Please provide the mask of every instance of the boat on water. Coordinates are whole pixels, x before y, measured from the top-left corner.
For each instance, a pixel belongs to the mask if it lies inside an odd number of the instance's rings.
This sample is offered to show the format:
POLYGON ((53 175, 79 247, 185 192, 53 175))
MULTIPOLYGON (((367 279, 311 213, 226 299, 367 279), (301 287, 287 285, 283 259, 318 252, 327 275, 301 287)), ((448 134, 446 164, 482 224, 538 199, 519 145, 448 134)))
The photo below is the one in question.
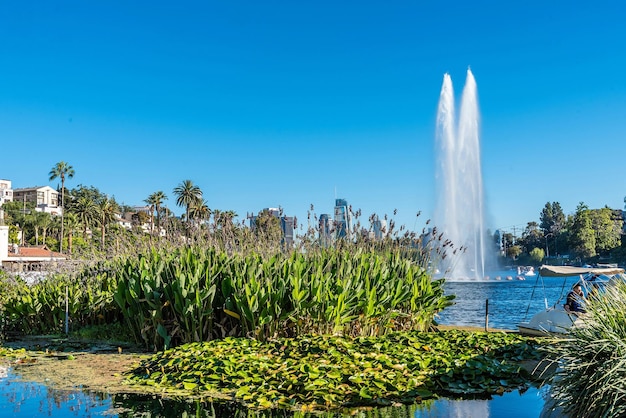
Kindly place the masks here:
POLYGON ((533 266, 518 266, 517 269, 517 275, 520 276, 534 276, 536 273, 533 266))
POLYGON ((613 280, 620 279, 625 280, 624 269, 613 266, 594 267, 588 266, 582 267, 560 266, 551 266, 545 265, 540 267, 531 299, 538 287, 545 287, 544 278, 551 277, 563 278, 563 286, 559 297, 551 307, 544 297, 545 309, 536 313, 526 322, 520 322, 518 326, 519 334, 539 336, 559 334, 566 334, 574 326, 582 325, 583 318, 574 313, 566 311, 564 304, 566 296, 570 289, 566 284, 566 279, 578 276, 584 293, 586 296, 594 285, 604 286, 613 280))

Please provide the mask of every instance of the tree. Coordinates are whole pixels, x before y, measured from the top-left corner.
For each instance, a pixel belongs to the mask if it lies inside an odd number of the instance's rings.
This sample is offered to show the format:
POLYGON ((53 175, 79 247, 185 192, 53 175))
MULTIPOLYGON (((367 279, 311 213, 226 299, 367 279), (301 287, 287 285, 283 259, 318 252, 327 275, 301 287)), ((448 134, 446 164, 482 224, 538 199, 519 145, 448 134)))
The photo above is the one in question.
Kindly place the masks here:
POLYGON ((201 189, 197 186, 193 184, 192 180, 185 180, 172 191, 177 196, 176 203, 177 206, 184 206, 186 213, 186 217, 185 221, 187 226, 187 231, 189 234, 190 218, 190 208, 195 204, 202 199, 202 193, 201 189))
POLYGON ((530 252, 529 254, 531 263, 537 265, 538 265, 542 263, 542 262, 545 257, 545 253, 543 249, 539 248, 533 248, 530 252))
POLYGON ((514 245, 512 246, 507 248, 507 256, 513 258, 511 259, 516 260, 518 256, 522 253, 522 248, 518 245, 514 245))
POLYGON ((621 210, 618 215, 611 209, 607 207, 601 209, 591 210, 590 212, 592 228, 595 232, 595 251, 599 254, 605 254, 620 246, 620 238, 623 225, 623 221, 621 218, 621 210))
POLYGON ((80 225, 79 220, 76 214, 68 211, 65 221, 66 221, 68 240, 68 249, 70 256, 72 253, 73 234, 78 230, 80 225))
MULTIPOLYGON (((547 202, 540 215, 540 228, 543 232, 544 240, 548 237, 554 237, 554 247, 553 254, 557 255, 557 241, 563 234, 564 229, 566 225, 566 217, 561 207, 559 202, 547 202)), ((549 244, 552 240, 550 241, 546 241, 546 250, 549 255, 549 244)))
POLYGON ((280 219, 267 210, 264 210, 259 213, 254 222, 254 231, 257 236, 262 239, 267 240, 267 242, 280 242, 283 234, 280 223, 280 219))
POLYGON ((234 227, 233 221, 237 214, 235 211, 231 210, 226 211, 214 210, 213 214, 214 216, 214 221, 216 228, 221 229, 228 229, 234 227))
POLYGON ((42 234, 42 241, 45 246, 46 240, 47 230, 49 229, 52 223, 51 216, 49 213, 43 212, 34 212, 35 218, 34 226, 35 228, 36 241, 36 245, 39 245, 39 231, 41 228, 42 234))
POLYGON ((76 214, 83 229, 83 239, 87 241, 87 231, 94 222, 98 217, 98 207, 94 201, 89 198, 85 196, 81 196, 73 203, 72 208, 72 212, 76 214))
POLYGON ((207 204, 206 200, 199 200, 193 204, 190 208, 189 213, 190 218, 195 220, 204 221, 210 219, 211 211, 207 204))
POLYGON ((65 203, 64 199, 65 195, 65 187, 64 185, 66 177, 69 178, 73 178, 75 172, 72 166, 62 160, 53 167, 49 174, 49 180, 52 181, 58 178, 62 179, 61 180, 61 192, 62 196, 61 201, 61 228, 60 251, 62 254, 63 250, 63 239, 64 231, 63 227, 64 221, 64 209, 65 203))
POLYGON ((534 248, 539 248, 543 247, 544 242, 544 238, 539 226, 536 222, 528 222, 526 228, 522 234, 522 238, 518 241, 524 247, 526 252, 530 252, 534 248))
POLYGON ((582 259, 592 257, 596 255, 596 240, 589 208, 582 202, 580 202, 573 217, 570 232, 570 247, 575 254, 582 259))
POLYGON ((167 197, 163 191, 157 191, 148 196, 148 198, 144 201, 148 204, 156 211, 156 217, 157 233, 160 234, 160 224, 161 210, 161 206, 166 199, 167 201, 167 197))
POLYGON ((151 219, 151 216, 146 212, 142 210, 137 212, 136 212, 131 216, 132 222, 134 227, 138 228, 139 230, 143 230, 143 225, 147 224, 151 219))
POLYGON ((115 221, 119 212, 119 207, 114 199, 106 198, 99 203, 98 207, 98 211, 99 221, 101 229, 101 239, 102 251, 105 247, 105 238, 106 230, 107 226, 115 221))

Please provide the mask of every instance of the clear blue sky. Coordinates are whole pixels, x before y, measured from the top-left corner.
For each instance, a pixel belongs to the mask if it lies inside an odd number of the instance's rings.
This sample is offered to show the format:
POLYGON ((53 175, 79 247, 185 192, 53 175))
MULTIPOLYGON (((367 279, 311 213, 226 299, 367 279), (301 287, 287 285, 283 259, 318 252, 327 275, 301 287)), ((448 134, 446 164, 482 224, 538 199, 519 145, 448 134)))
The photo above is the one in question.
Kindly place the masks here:
POLYGON ((80 1, 5 1, 0 7, 0 178, 12 180, 14 188, 58 184, 47 180, 50 169, 62 159, 75 167, 75 176, 66 187, 94 186, 125 204, 138 205, 152 193, 161 189, 170 197, 166 204, 180 214, 172 189, 188 178, 200 187, 210 208, 238 212, 240 221, 248 213, 279 206, 306 226, 310 204, 316 214, 332 213, 335 197, 344 198, 363 214, 364 223, 370 214, 389 215, 399 224, 420 231, 434 210, 435 117, 443 75, 450 72, 457 96, 461 92, 469 66, 477 80, 481 118, 481 139, 484 182, 491 227, 518 231, 530 221, 537 221, 546 202, 558 201, 568 214, 582 201, 592 208, 607 206, 621 210, 626 192, 624 165, 626 146, 626 3, 615 1, 572 2, 568 1, 279 1, 80 1))

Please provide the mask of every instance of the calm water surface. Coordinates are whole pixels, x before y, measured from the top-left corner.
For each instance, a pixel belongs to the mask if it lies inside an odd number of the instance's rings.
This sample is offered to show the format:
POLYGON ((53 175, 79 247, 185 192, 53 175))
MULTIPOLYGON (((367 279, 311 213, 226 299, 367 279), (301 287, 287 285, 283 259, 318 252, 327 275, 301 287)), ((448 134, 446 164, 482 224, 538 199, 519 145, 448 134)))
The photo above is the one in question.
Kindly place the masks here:
POLYGON ((548 306, 552 306, 558 301, 561 294, 565 295, 569 289, 579 278, 575 277, 561 278, 544 278, 536 276, 525 276, 525 280, 516 280, 516 272, 512 270, 497 272, 490 274, 491 279, 482 281, 446 281, 445 286, 445 294, 456 294, 455 305, 445 309, 438 318, 439 323, 449 325, 459 325, 485 327, 486 301, 488 301, 488 319, 490 328, 517 330, 517 323, 528 321, 533 314, 545 309, 547 300, 548 306), (507 280, 506 276, 511 276, 514 280, 507 280), (501 276, 501 280, 495 280, 496 276, 501 276))
MULTIPOLYGON (((171 418, 186 417, 209 418, 287 418, 293 415, 283 411, 252 411, 226 404, 164 400, 150 396, 128 395, 105 395, 80 391, 61 391, 50 388, 43 384, 22 381, 10 369, 6 376, 0 380, 0 417, 62 418, 66 417, 171 418)), ((517 391, 494 397, 489 400, 453 400, 443 399, 422 404, 397 407, 381 408, 355 416, 366 416, 370 418, 443 418, 447 417, 464 418, 472 417, 481 418, 493 418, 502 417, 511 418, 540 417, 545 402, 542 390, 532 388, 522 394, 517 391)), ((347 418, 351 415, 336 414, 315 415, 309 414, 299 415, 303 418, 347 418)))

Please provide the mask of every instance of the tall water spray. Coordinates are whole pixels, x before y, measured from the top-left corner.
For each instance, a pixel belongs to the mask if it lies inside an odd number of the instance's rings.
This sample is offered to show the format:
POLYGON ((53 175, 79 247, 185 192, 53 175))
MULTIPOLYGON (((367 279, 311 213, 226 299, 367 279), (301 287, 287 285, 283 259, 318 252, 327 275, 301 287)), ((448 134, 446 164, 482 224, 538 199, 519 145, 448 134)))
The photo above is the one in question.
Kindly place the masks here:
POLYGON ((479 118, 476 81, 468 68, 465 87, 462 94, 460 112, 458 122, 455 116, 453 87, 449 74, 445 74, 441 91, 437 119, 437 138, 438 160, 436 177, 437 181, 437 205, 434 218, 434 223, 438 230, 443 233, 444 240, 449 240, 453 247, 446 247, 447 256, 443 266, 446 277, 454 279, 481 279, 485 277, 485 267, 488 256, 488 248, 485 225, 485 213, 481 166, 479 135, 479 118))

